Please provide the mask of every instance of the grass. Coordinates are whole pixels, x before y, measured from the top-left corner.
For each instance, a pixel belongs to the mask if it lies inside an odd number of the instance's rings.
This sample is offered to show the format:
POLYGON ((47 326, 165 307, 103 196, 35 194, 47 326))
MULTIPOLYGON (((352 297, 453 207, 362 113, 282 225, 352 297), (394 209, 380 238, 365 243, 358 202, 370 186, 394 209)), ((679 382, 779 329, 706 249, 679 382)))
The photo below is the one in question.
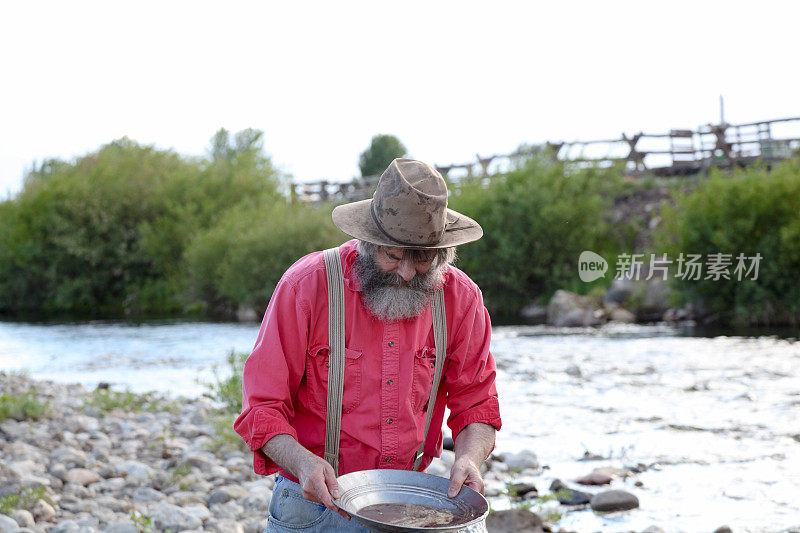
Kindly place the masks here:
POLYGON ((129 390, 123 391, 113 391, 109 389, 95 389, 91 397, 84 401, 86 407, 93 407, 103 412, 108 412, 116 410, 128 411, 171 412, 177 412, 179 408, 178 404, 167 399, 163 396, 154 392, 139 394, 134 393, 129 390))
POLYGON ((16 494, 10 494, 0 497, 0 513, 7 515, 11 515, 14 510, 26 510, 30 511, 36 503, 41 499, 46 501, 52 505, 53 503, 46 495, 46 488, 41 485, 36 487, 26 487, 16 494))
POLYGON ((45 415, 48 411, 48 405, 44 403, 39 402, 34 392, 29 391, 19 396, 15 396, 7 394, 0 395, 0 421, 10 418, 19 421, 31 419, 36 420, 45 415))
POLYGON ((227 356, 223 371, 218 365, 213 368, 214 381, 210 382, 200 382, 206 389, 205 395, 211 399, 218 407, 217 411, 211 415, 211 422, 214 428, 213 436, 206 447, 211 451, 218 452, 236 450, 246 451, 247 447, 242 439, 233 429, 233 422, 240 413, 242 408, 242 375, 245 362, 249 354, 231 351, 227 356))

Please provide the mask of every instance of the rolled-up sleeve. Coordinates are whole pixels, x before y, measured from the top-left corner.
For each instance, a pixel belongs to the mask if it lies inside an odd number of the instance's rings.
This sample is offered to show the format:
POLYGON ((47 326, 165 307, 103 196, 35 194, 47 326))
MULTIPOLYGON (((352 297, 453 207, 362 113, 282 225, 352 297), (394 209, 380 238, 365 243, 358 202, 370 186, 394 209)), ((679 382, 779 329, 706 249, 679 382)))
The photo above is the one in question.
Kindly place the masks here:
POLYGON ((267 308, 254 349, 244 365, 242 388, 243 398, 243 408, 233 427, 254 453, 254 469, 257 474, 268 475, 278 470, 278 466, 260 450, 271 438, 279 434, 287 434, 297 439, 298 435, 289 422, 294 416, 293 398, 296 394, 304 373, 305 357, 308 342, 309 312, 307 302, 298 297, 296 287, 284 277, 278 284, 267 308))
POLYGON ((489 315, 483 304, 482 296, 477 286, 473 286, 471 297, 465 299, 454 309, 453 318, 456 325, 452 341, 448 342, 450 352, 444 378, 447 392, 447 402, 450 413, 447 423, 455 439, 462 429, 469 424, 478 422, 493 426, 498 431, 501 427, 501 421, 498 396, 495 384, 496 368, 494 359, 490 351, 491 325, 489 315))

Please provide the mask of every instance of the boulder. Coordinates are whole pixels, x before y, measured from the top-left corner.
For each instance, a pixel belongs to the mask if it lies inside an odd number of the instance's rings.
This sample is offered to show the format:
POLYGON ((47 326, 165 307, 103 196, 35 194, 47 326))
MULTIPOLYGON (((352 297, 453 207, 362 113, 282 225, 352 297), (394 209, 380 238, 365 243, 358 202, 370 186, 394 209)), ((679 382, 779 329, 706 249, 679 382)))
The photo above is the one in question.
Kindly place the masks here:
POLYGON ((10 516, 14 519, 19 526, 23 528, 32 527, 36 524, 32 514, 28 511, 23 509, 14 510, 10 516))
POLYGON ((16 521, 10 517, 0 513, 0 533, 15 533, 19 531, 20 527, 16 521))
POLYGON ((639 502, 636 496, 625 491, 619 490, 611 490, 599 493, 592 497, 590 504, 592 509, 597 512, 610 512, 634 509, 639 507, 639 502))
POLYGON ((568 291, 558 290, 553 296, 548 304, 547 311, 547 320, 548 324, 558 327, 582 327, 598 325, 602 322, 595 314, 599 309, 593 300, 586 296, 582 296, 568 291))
POLYGON ((540 466, 536 454, 529 450, 523 450, 516 453, 512 452, 508 452, 498 455, 498 458, 506 464, 510 470, 521 471, 527 469, 537 470, 540 466))
POLYGON ((609 475, 601 472, 594 471, 589 474, 576 479, 575 482, 584 485, 605 485, 611 483, 613 478, 609 475))
POLYGON ((102 481, 101 476, 95 472, 84 468, 73 468, 67 472, 65 482, 72 483, 83 486, 87 486, 102 481))
POLYGON ((161 502, 150 508, 150 517, 155 528, 162 531, 168 529, 175 531, 187 530, 200 528, 202 525, 202 519, 180 507, 163 502, 161 502))
POLYGON ((489 514, 486 520, 486 526, 487 530, 493 533, 544 533, 543 524, 542 519, 536 514, 530 511, 520 508, 498 511, 489 514))

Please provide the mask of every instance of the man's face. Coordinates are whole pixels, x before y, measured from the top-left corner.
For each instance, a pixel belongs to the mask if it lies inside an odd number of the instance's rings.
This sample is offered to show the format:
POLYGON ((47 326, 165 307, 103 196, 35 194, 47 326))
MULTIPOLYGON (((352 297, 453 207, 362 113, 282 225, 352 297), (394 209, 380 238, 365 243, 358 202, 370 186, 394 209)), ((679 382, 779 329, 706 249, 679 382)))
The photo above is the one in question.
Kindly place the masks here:
POLYGON ((423 276, 429 272, 436 256, 436 252, 432 250, 414 249, 407 249, 396 247, 379 247, 375 257, 375 263, 380 271, 386 273, 394 273, 400 276, 404 281, 404 285, 411 281, 417 275, 423 276))
POLYGON ((377 319, 391 322, 417 317, 427 308, 430 295, 442 284, 444 264, 433 266, 436 252, 407 250, 400 248, 378 248, 373 252, 366 252, 360 246, 355 266, 355 272, 359 279, 363 292, 364 304, 377 319))

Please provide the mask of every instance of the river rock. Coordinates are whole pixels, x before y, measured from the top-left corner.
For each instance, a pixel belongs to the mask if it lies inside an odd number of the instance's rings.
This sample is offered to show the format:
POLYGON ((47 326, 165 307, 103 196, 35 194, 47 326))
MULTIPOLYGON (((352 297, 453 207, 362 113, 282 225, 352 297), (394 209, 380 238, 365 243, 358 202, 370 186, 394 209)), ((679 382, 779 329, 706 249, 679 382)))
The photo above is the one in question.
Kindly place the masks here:
POLYGON ((575 482, 584 485, 603 485, 610 484, 613 478, 609 475, 601 472, 594 471, 589 474, 576 479, 575 482))
POLYGON ((62 464, 66 469, 83 468, 87 467, 87 457, 84 452, 70 447, 60 447, 50 452, 49 457, 51 463, 57 463, 62 464))
POLYGON ((547 311, 547 320, 548 324, 558 327, 582 327, 599 325, 602 321, 594 315, 598 309, 594 302, 591 298, 562 290, 557 290, 548 304, 547 311))
POLYGON ((207 528, 213 531, 220 533, 244 533, 244 529, 243 525, 234 520, 226 519, 216 521, 211 521, 207 524, 207 528))
POLYGON ((639 502, 636 496, 625 491, 619 490, 611 490, 599 493, 592 497, 590 504, 592 509, 597 512, 610 512, 634 509, 639 507, 639 502))
POLYGON ((636 315, 626 309, 622 308, 613 308, 608 313, 608 317, 611 321, 615 322, 624 323, 636 323, 636 315))
POLYGON ((166 495, 150 487, 140 487, 135 489, 132 495, 132 499, 134 503, 146 503, 159 501, 165 499, 166 495))
POLYGON ((20 527, 16 521, 10 517, 0 513, 0 533, 17 533, 20 529, 20 527))
POLYGON ((504 510, 491 513, 487 516, 486 525, 487 530, 493 533, 517 533, 521 532, 532 533, 544 533, 543 523, 540 517, 536 514, 524 509, 518 508, 516 509, 504 510))
POLYGON ((153 470, 150 466, 138 461, 129 460, 118 462, 113 465, 118 475, 139 481, 148 481, 153 475, 153 470))
POLYGON ((50 529, 48 533, 63 533, 78 532, 81 528, 75 521, 71 520, 65 520, 60 522, 55 526, 51 529, 50 529))
POLYGON ((204 521, 210 518, 211 514, 208 508, 202 504, 197 503, 184 506, 183 509, 187 512, 198 518, 202 521, 204 521))
POLYGON ((651 525, 641 532, 642 533, 664 533, 663 529, 655 525, 651 525))
POLYGON ((179 531, 200 528, 202 525, 202 520, 193 514, 180 507, 165 502, 161 502, 150 508, 150 517, 155 527, 161 530, 170 529, 174 531, 179 531))
POLYGON ((40 498, 35 504, 31 510, 31 512, 36 522, 49 522, 54 519, 56 514, 54 508, 50 504, 40 498))
POLYGON ((530 483, 518 482, 520 483, 512 483, 507 486, 508 494, 513 497, 513 496, 522 497, 528 495, 532 493, 534 497, 538 497, 538 491, 534 485, 530 483))
POLYGON ((29 527, 33 527, 35 523, 33 516, 29 511, 22 509, 16 509, 10 515, 12 519, 14 519, 19 526, 24 528, 29 527))
POLYGON ((128 520, 121 521, 117 521, 109 522, 105 529, 102 531, 105 533, 139 533, 139 529, 132 521, 128 520))
POLYGON ((732 533, 732 532, 731 528, 726 525, 722 526, 721 526, 716 529, 715 529, 714 533, 732 533))
POLYGON ((75 468, 67 472, 65 481, 79 485, 86 486, 102 481, 101 476, 95 472, 84 468, 75 468))
POLYGON ((527 469, 537 470, 540 466, 536 454, 529 450, 523 450, 516 453, 512 452, 504 453, 499 455, 498 458, 507 465, 509 469, 516 471, 521 471, 527 469))
POLYGON ((245 533, 263 533, 266 529, 268 525, 268 518, 258 518, 256 519, 249 520, 243 524, 245 533))
POLYGON ((567 488, 559 489, 563 492, 558 498, 559 503, 563 505, 574 506, 589 504, 593 495, 567 488))

